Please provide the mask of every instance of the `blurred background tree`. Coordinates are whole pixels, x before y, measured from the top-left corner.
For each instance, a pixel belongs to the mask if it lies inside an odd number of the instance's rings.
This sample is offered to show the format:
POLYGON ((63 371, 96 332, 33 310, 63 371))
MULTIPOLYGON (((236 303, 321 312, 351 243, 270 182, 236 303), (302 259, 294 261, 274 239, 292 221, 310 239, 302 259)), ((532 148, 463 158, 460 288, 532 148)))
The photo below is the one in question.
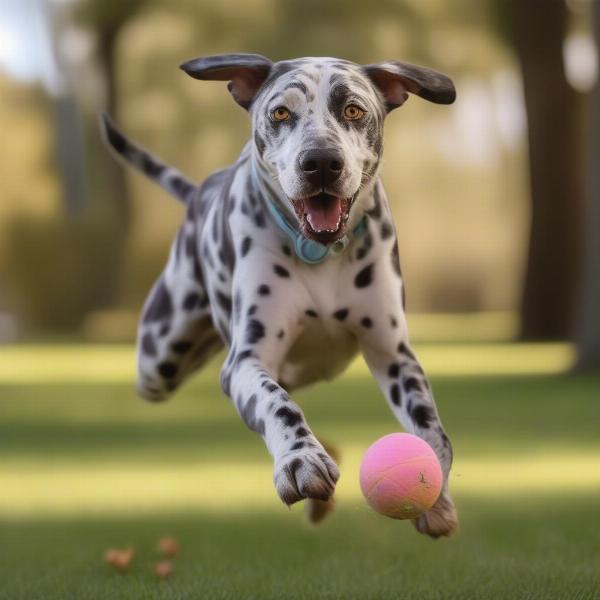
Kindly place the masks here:
MULTIPOLYGON (((586 163, 587 167, 586 189, 587 193, 587 210, 585 222, 585 259, 583 265, 583 277, 579 300, 579 315, 577 333, 578 357, 576 367, 580 370, 600 370, 600 82, 597 78, 590 103, 589 152, 586 163)), ((600 47, 600 3, 593 2, 593 26, 597 47, 600 47)))
POLYGON ((572 335, 580 275, 583 203, 582 183, 583 139, 581 127, 582 117, 582 97, 567 81, 563 56, 564 45, 569 29, 569 10, 563 1, 541 2, 537 0, 497 0, 496 7, 505 36, 514 45, 522 74, 528 125, 529 181, 531 200, 530 232, 524 286, 521 304, 521 339, 567 339, 572 335))

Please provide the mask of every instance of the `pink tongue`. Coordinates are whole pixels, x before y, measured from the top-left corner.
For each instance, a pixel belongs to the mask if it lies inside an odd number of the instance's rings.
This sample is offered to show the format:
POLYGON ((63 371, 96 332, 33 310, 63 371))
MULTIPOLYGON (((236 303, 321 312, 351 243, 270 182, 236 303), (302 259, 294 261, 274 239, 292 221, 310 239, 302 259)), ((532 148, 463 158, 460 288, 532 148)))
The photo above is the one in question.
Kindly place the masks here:
POLYGON ((340 224, 342 212, 342 199, 329 196, 323 199, 322 195, 305 199, 304 206, 308 221, 311 227, 315 232, 330 231, 336 231, 340 224))

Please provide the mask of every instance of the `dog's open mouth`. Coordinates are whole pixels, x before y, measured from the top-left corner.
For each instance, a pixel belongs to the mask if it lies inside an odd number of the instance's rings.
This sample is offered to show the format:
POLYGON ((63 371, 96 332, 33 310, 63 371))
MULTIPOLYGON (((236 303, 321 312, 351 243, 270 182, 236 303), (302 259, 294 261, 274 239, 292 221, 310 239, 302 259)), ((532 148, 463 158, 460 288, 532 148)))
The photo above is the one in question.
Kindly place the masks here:
POLYGON ((303 227, 304 233, 307 237, 326 245, 331 243, 342 237, 349 214, 351 199, 342 198, 323 192, 316 195, 292 201, 294 209, 303 227))

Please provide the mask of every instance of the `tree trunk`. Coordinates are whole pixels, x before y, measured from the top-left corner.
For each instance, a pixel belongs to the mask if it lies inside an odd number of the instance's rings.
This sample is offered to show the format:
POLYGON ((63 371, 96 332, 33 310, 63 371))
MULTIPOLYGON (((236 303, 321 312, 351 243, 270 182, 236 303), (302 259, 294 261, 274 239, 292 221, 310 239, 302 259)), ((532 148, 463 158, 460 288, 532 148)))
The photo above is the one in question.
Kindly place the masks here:
POLYGON ((84 170, 82 135, 80 124, 80 117, 75 98, 68 90, 54 98, 55 143, 57 163, 63 190, 63 199, 66 215, 71 218, 81 217, 87 203, 86 198, 84 170))
MULTIPOLYGON (((119 108, 117 88, 116 67, 116 44, 121 27, 109 26, 98 30, 98 56, 101 68, 104 73, 104 80, 106 92, 106 111, 114 118, 118 117, 119 108)), ((106 173, 111 183, 112 195, 105 200, 113 204, 114 212, 117 222, 125 235, 128 231, 131 219, 131 205, 125 173, 122 165, 106 154, 109 160, 106 166, 106 173)))
MULTIPOLYGON (((132 206, 124 167, 110 154, 107 148, 101 143, 97 115, 93 114, 89 123, 88 144, 91 150, 89 180, 93 204, 92 217, 111 239, 111 245, 103 250, 110 253, 110 259, 105 262, 106 268, 97 273, 95 280, 95 303, 97 308, 106 308, 112 306, 118 298, 122 269, 125 257, 127 240, 132 218, 132 206)), ((117 66, 116 45, 121 27, 111 24, 97 28, 98 43, 97 55, 105 89, 105 104, 103 108, 114 118, 118 118, 119 108, 117 84, 117 66)))
POLYGON ((513 39, 522 71, 528 123, 530 182, 532 205, 529 248, 521 309, 521 338, 532 340, 568 339, 573 332, 581 249, 582 209, 580 104, 581 100, 566 80, 563 63, 562 49, 567 27, 567 10, 564 1, 511 0, 511 27, 513 39))
MULTIPOLYGON (((583 281, 581 288, 579 319, 577 331, 577 346, 578 356, 576 370, 593 370, 600 371, 600 80, 597 78, 590 105, 589 154, 587 165, 587 186, 588 198, 586 220, 587 224, 583 281)), ((596 2, 593 8, 594 31, 597 47, 600 48, 600 3, 596 2)))

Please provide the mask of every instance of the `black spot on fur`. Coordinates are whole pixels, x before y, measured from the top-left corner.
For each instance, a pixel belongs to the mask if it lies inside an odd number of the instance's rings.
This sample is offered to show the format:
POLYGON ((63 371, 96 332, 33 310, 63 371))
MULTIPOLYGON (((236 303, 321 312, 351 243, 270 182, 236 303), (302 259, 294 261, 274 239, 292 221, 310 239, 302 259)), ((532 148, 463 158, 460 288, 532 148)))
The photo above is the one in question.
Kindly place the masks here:
POLYGON ((148 356, 156 356, 157 350, 154 341, 153 336, 148 332, 142 336, 141 344, 142 352, 148 356))
POLYGON ((282 248, 283 253, 287 256, 291 256, 291 250, 288 245, 283 245, 282 248))
POLYGON ((372 246, 372 238, 371 234, 367 232, 364 237, 364 240, 361 246, 357 249, 356 256, 357 260, 361 260, 367 256, 372 246))
POLYGON ((433 412, 429 406, 423 405, 415 405, 410 412, 411 417, 418 427, 423 428, 429 428, 431 422, 434 418, 433 412))
POLYGON ((307 309, 305 312, 306 315, 313 318, 317 318, 318 317, 318 313, 315 310, 311 309, 307 309))
POLYGON ((307 429, 303 427, 299 427, 296 431, 296 437, 305 437, 309 435, 309 433, 307 429))
POLYGON ((247 315, 250 316, 254 315, 256 312, 258 307, 255 303, 248 308, 247 315))
POLYGON ((391 378, 397 378, 399 375, 400 371, 400 367, 398 363, 393 363, 389 366, 388 371, 388 376, 391 378))
POLYGON ((381 226, 381 237, 382 241, 387 239, 393 235, 393 228, 390 222, 386 221, 384 221, 381 226))
POLYGON ((197 307, 200 299, 199 295, 195 292, 189 292, 185 297, 182 306, 184 310, 190 311, 197 307))
POLYGON ((221 307, 228 315, 231 313, 232 303, 231 298, 223 293, 217 290, 216 294, 216 298, 218 303, 221 307))
POLYGON ((368 317, 363 317, 360 322, 363 327, 367 328, 371 328, 373 325, 373 320, 368 317))
POLYGON ((399 354, 403 354, 415 361, 416 361, 416 357, 412 351, 404 342, 400 342, 397 349, 399 354))
POLYGON ((142 153, 141 158, 141 168, 145 174, 152 178, 158 178, 164 172, 165 166, 157 162, 151 157, 147 153, 142 153))
POLYGON ((403 385, 404 389, 407 393, 415 391, 422 391, 421 383, 416 377, 410 377, 403 381, 403 385))
POLYGON ((264 434, 264 420, 256 418, 256 413, 257 395, 253 394, 247 401, 244 406, 240 410, 240 414, 243 420, 250 429, 262 435, 264 434))
POLYGON ((165 285, 164 281, 160 279, 153 293, 151 302, 144 316, 144 322, 151 322, 165 319, 171 317, 173 312, 173 308, 170 294, 165 285))
POLYGON ((349 313, 349 309, 345 308, 337 310, 333 314, 334 318, 340 322, 344 321, 347 317, 349 313))
POLYGON ((173 378, 177 372, 177 364, 170 362, 163 362, 158 365, 157 370, 162 377, 169 379, 173 378))
POLYGON ((282 329, 277 333, 277 337, 278 339, 282 339, 284 336, 284 330, 282 329))
POLYGON ((262 322, 261 322, 256 319, 251 319, 247 325, 247 343, 254 344, 264 337, 265 333, 265 328, 262 322))
POLYGON ((233 304, 234 318, 236 322, 240 319, 241 315, 242 303, 242 295, 239 289, 234 294, 233 304))
POLYGON ((254 221, 256 226, 260 228, 264 228, 266 225, 266 220, 263 212, 261 211, 262 212, 257 212, 254 216, 254 221))
POLYGON ((109 122, 107 118, 103 116, 103 119, 108 140, 113 148, 119 153, 122 154, 127 150, 128 146, 126 139, 118 130, 113 127, 112 123, 109 122))
POLYGON ((351 92, 350 88, 343 83, 335 83, 337 79, 334 74, 330 80, 331 87, 328 102, 328 108, 331 113, 344 128, 349 128, 351 124, 343 115, 343 110, 346 106, 347 100, 351 92))
POLYGON ((170 329, 170 323, 164 323, 160 328, 158 334, 159 332, 159 336, 163 337, 167 335, 169 333, 170 329))
POLYGON ((401 271, 399 255, 398 244, 396 240, 392 248, 390 257, 392 266, 395 273, 401 278, 401 271))
POLYGON ((187 196, 195 187, 189 183, 181 177, 177 176, 172 176, 169 180, 169 184, 175 192, 178 197, 183 198, 187 196))
POLYGON ((240 352, 237 355, 235 359, 235 363, 238 364, 244 361, 253 356, 253 354, 252 350, 248 349, 245 350, 240 352))
POLYGON ((401 406, 401 402, 400 389, 398 384, 394 383, 390 388, 390 395, 392 403, 397 406, 401 406))
POLYGON ((282 420, 287 427, 292 427, 296 425, 302 421, 302 417, 300 413, 291 409, 287 407, 280 408, 274 413, 276 417, 282 420))
POLYGON ((270 380, 265 380, 262 385, 263 388, 267 390, 267 392, 272 393, 278 389, 279 389, 279 386, 275 383, 268 381, 270 380))
POLYGON ((284 267, 280 265, 276 264, 275 264, 273 268, 276 275, 283 278, 289 278, 290 274, 288 270, 284 267))
POLYGON ((269 295, 271 290, 269 286, 265 284, 261 284, 263 285, 260 285, 257 291, 260 296, 267 296, 269 295))
POLYGON ((371 284, 373 277, 373 264, 369 264, 360 271, 358 273, 355 278, 355 286, 358 288, 363 288, 367 287, 371 284))
POLYGON ((298 450, 304 447, 304 445, 305 445, 303 441, 298 441, 300 442, 297 442, 291 446, 290 450, 298 450))
POLYGON ((252 244, 252 240, 253 239, 248 236, 247 236, 242 240, 241 249, 241 256, 244 257, 246 256, 250 249, 252 244))
POLYGON ((191 348, 192 347, 192 343, 188 341, 177 341, 179 342, 175 342, 171 345, 172 351, 178 354, 184 354, 188 352, 191 348))
POLYGON ((392 328, 396 328, 398 325, 396 318, 394 316, 390 316, 390 324, 392 328))

